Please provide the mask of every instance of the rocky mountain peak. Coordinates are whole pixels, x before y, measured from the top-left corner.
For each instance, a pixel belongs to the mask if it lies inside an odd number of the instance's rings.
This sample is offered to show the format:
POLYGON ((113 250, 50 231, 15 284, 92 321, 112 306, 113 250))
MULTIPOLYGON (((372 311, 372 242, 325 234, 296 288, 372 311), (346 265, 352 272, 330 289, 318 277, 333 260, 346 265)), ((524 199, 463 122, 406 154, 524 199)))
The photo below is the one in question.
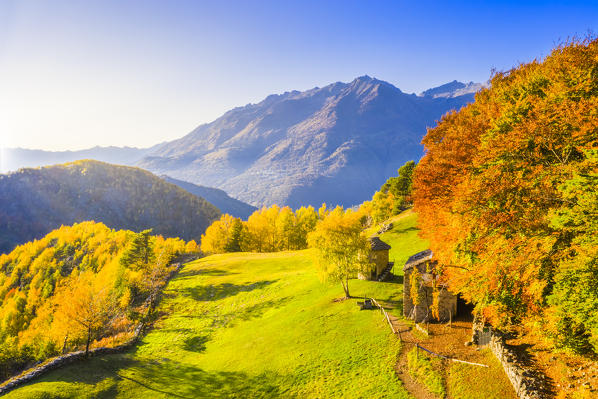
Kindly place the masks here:
POLYGON ((448 110, 457 109, 473 99, 472 94, 456 95, 455 90, 463 90, 471 87, 454 81, 450 86, 422 97, 406 94, 388 82, 364 75, 348 83, 336 82, 321 88, 317 87, 303 92, 293 91, 270 96, 259 103, 236 108, 214 121, 200 126, 182 138, 163 145, 141 161, 138 165, 152 171, 197 184, 217 187, 244 201, 257 206, 274 204, 295 206, 308 205, 319 206, 324 202, 349 206, 370 198, 374 191, 406 161, 419 159, 422 154, 421 140, 427 127, 431 126, 448 110), (453 94, 442 95, 448 91, 453 94))
POLYGON ((419 95, 423 97, 442 98, 453 98, 469 94, 474 94, 486 86, 484 84, 471 82, 465 83, 455 80, 453 81, 424 91, 419 95))

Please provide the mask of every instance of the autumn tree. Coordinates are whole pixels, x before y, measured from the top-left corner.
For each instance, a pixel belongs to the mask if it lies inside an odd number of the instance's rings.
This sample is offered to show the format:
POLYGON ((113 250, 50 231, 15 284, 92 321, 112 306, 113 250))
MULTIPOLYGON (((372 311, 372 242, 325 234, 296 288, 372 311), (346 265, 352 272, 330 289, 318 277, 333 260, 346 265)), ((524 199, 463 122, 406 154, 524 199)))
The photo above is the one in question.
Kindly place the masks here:
POLYGON ((247 231, 247 238, 245 242, 244 250, 258 252, 274 252, 278 250, 281 239, 278 233, 276 222, 281 209, 276 205, 271 206, 269 209, 265 207, 254 212, 248 219, 245 224, 247 231))
POLYGON ((562 231, 566 231, 568 236, 572 237, 570 250, 554 272, 554 289, 548 301, 555 316, 550 319, 555 324, 550 330, 562 346, 572 347, 581 352, 586 351, 590 347, 598 353, 598 189, 598 149, 585 149, 584 154, 585 158, 570 178, 558 188, 564 199, 563 204, 553 212, 551 222, 553 227, 562 231))
POLYGON ((89 352, 90 345, 94 337, 100 337, 109 327, 110 322, 117 314, 117 308, 110 294, 108 287, 94 280, 91 272, 86 272, 73 279, 65 290, 56 299, 56 314, 59 319, 63 319, 65 324, 69 329, 68 333, 72 336, 83 335, 86 337, 85 352, 87 356, 89 352))
POLYGON ((590 39, 559 46, 546 59, 525 64, 506 72, 497 73, 492 77, 490 86, 477 94, 475 102, 443 117, 437 127, 430 129, 423 140, 426 152, 414 172, 414 201, 420 226, 440 264, 459 266, 446 268, 444 272, 452 287, 476 305, 476 313, 489 323, 504 328, 511 328, 526 318, 533 318, 555 337, 557 345, 571 346, 573 342, 585 342, 586 351, 592 341, 597 352, 595 333, 598 320, 592 317, 597 302, 594 289, 596 257, 593 226, 597 217, 595 210, 596 165, 594 152, 597 146, 598 96, 596 73, 598 66, 598 41, 590 39))
POLYGON ((224 213, 219 219, 211 224, 201 238, 201 250, 206 253, 212 254, 216 253, 233 252, 241 251, 241 243, 243 239, 243 226, 240 219, 224 213))
POLYGON ((307 235, 314 229, 319 216, 313 207, 301 207, 294 212, 290 207, 279 207, 275 205, 268 208, 265 207, 256 211, 244 222, 229 215, 222 215, 221 219, 213 223, 202 237, 202 250, 207 253, 218 253, 244 251, 253 252, 271 252, 287 250, 307 249, 307 235))
POLYGON ((69 226, 63 226, 40 239, 18 246, 8 254, 0 254, 0 379, 8 377, 27 365, 67 351, 69 342, 86 342, 87 330, 72 319, 64 317, 64 308, 75 294, 81 299, 85 289, 75 289, 75 283, 83 274, 96 292, 88 301, 97 309, 97 302, 102 303, 104 294, 108 295, 111 310, 117 313, 115 321, 93 331, 91 340, 111 337, 118 333, 117 343, 127 336, 119 333, 130 331, 137 319, 132 317, 144 309, 148 297, 154 297, 163 286, 172 267, 168 265, 180 254, 189 250, 197 252, 197 246, 194 242, 186 243, 180 239, 138 234, 125 230, 115 231, 101 223, 84 222, 69 226), (122 255, 127 255, 128 262, 121 262, 122 255), (149 245, 151 252, 146 251, 149 245))
POLYGON ((295 228, 293 231, 291 240, 292 244, 291 249, 304 249, 308 247, 308 234, 312 232, 315 228, 318 220, 318 214, 312 206, 302 207, 295 211, 295 228))
POLYGON ((398 176, 389 178, 374 195, 369 205, 371 209, 371 216, 376 223, 387 219, 390 217, 398 214, 409 207, 412 203, 411 193, 412 189, 413 173, 416 165, 414 161, 408 161, 398 169, 398 176))
POLYGON ((369 255, 369 247, 367 239, 363 233, 363 228, 360 214, 349 210, 345 211, 341 207, 337 207, 322 220, 318 221, 315 230, 308 236, 310 247, 316 248, 316 262, 324 279, 338 282, 342 285, 346 298, 350 298, 349 279, 356 277, 358 273, 366 270, 370 266, 369 255))

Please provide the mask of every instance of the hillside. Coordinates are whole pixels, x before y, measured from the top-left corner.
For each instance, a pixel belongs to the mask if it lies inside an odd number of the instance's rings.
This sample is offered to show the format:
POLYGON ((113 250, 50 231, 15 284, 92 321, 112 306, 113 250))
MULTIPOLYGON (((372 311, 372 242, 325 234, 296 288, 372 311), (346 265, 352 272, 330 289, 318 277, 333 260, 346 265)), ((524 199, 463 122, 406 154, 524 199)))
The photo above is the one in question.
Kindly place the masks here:
POLYGON ((51 232, 42 239, 20 245, 8 254, 0 254, 0 381, 28 365, 63 352, 85 348, 87 339, 92 347, 98 340, 104 345, 118 344, 129 337, 139 317, 135 316, 136 312, 144 312, 147 299, 163 286, 168 274, 173 270, 168 264, 178 256, 189 250, 196 251, 198 246, 178 239, 147 236, 123 230, 115 231, 100 223, 84 222, 70 226, 64 226, 51 232), (138 240, 147 238, 147 258, 157 260, 151 264, 130 261, 130 253, 138 240))
POLYGON ((295 91, 269 96, 261 102, 233 109, 211 123, 202 125, 184 137, 158 146, 137 165, 151 171, 198 184, 221 188, 234 197, 256 206, 275 204, 297 207, 304 205, 320 206, 323 202, 349 206, 361 203, 406 161, 419 159, 423 153, 420 141, 426 130, 447 111, 459 108, 472 100, 477 86, 458 84, 422 95, 406 94, 389 83, 366 76, 362 76, 349 83, 336 83, 302 92, 295 91))
MULTIPOLYGON (((78 397, 84 392, 89 397, 110 397, 125 398, 154 397, 248 398, 255 397, 319 398, 358 397, 378 398, 391 397, 404 398, 408 397, 394 373, 393 367, 400 345, 378 312, 360 311, 354 301, 332 302, 343 293, 339 286, 320 283, 308 250, 271 254, 252 254, 242 253, 211 256, 186 265, 168 285, 158 312, 164 315, 137 347, 125 354, 105 356, 54 371, 33 383, 6 394, 5 398, 23 398, 47 396, 78 397)), ((397 284, 355 281, 355 295, 373 295, 380 299, 399 300, 400 294, 397 284)))
POLYGON ((222 212, 246 220, 257 208, 229 196, 225 191, 215 188, 196 185, 188 182, 172 178, 168 176, 162 176, 162 178, 168 182, 176 185, 193 194, 206 200, 218 208, 222 212))
MULTIPOLYGON (((322 284, 312 260, 311 250, 264 254, 238 253, 211 256, 188 264, 171 280, 157 310, 162 316, 137 347, 123 354, 104 356, 54 371, 8 394, 7 398, 51 397, 79 397, 84 391, 88 397, 189 397, 218 398, 222 397, 349 398, 357 397, 380 398, 390 397, 407 398, 415 386, 401 384, 406 374, 396 375, 397 359, 405 355, 406 345, 390 332, 390 328, 378 311, 361 311, 355 303, 364 295, 376 298, 384 304, 394 323, 402 323, 402 267, 396 268, 397 278, 392 282, 350 281, 355 298, 338 302, 342 292, 340 284, 322 284)), ((455 349, 483 359, 491 368, 449 366, 434 361, 432 373, 444 376, 442 383, 450 397, 456 399, 473 399, 479 393, 490 399, 515 398, 499 362, 488 352, 465 347, 453 338, 444 353, 450 355, 455 349)), ((384 240, 393 244, 391 259, 401 263, 416 251, 427 247, 427 243, 417 237, 417 215, 410 211, 393 218, 394 228, 381 236, 384 240)), ((470 330, 461 326, 447 330, 444 325, 438 325, 441 332, 436 338, 426 339, 422 343, 428 346, 453 334, 463 341, 470 330)), ((417 393, 426 395, 425 388, 419 387, 417 393)))
POLYGON ((87 220, 102 222, 111 228, 137 231, 152 228, 155 234, 198 240, 209 224, 219 216, 219 210, 206 201, 146 171, 134 167, 117 166, 95 161, 78 161, 78 162, 35 169, 22 169, 16 172, 0 176, 0 248, 0 252, 10 251, 15 245, 38 238, 59 227, 87 220))

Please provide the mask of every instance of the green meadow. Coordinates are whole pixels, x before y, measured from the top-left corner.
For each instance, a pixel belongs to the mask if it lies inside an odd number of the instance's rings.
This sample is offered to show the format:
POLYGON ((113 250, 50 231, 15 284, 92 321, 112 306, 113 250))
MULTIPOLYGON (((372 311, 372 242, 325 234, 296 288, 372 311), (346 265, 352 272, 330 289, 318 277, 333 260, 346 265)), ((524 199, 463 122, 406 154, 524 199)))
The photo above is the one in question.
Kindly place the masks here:
MULTIPOLYGON (((158 310, 158 318, 150 332, 132 349, 126 353, 95 358, 54 371, 8 394, 5 398, 140 397, 218 398, 222 397, 349 398, 408 398, 393 369, 401 344, 391 333, 385 321, 377 311, 360 311, 356 303, 358 299, 336 300, 344 295, 340 285, 324 283, 320 280, 309 250, 266 254, 240 253, 210 256, 187 264, 167 286, 158 310)), ((426 245, 416 237, 415 214, 409 213, 396 218, 394 230, 381 237, 393 246, 392 258, 399 262, 426 245)), ((402 286, 399 281, 387 283, 354 280, 349 284, 353 297, 370 296, 385 302, 396 315, 401 311, 402 286)))

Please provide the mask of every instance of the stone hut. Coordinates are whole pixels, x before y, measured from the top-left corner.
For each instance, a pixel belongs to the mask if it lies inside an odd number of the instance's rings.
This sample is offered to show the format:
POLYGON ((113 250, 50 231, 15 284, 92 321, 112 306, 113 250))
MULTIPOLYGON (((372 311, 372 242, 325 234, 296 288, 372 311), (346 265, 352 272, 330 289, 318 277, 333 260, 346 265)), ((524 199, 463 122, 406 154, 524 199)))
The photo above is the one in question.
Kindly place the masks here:
POLYGON ((369 237, 370 249, 370 253, 369 258, 373 268, 367 273, 360 273, 357 278, 364 280, 375 280, 380 276, 389 265, 389 251, 392 247, 384 242, 378 237, 369 237))
POLYGON ((417 322, 428 321, 433 319, 430 307, 433 303, 433 297, 434 285, 439 292, 439 317, 440 321, 446 321, 456 316, 457 312, 457 295, 450 292, 447 285, 440 282, 435 272, 436 268, 437 262, 433 260, 433 255, 432 251, 428 249, 411 256, 404 265, 403 315, 406 317, 413 319, 417 322), (419 297, 419 303, 416 307, 412 298, 411 282, 413 273, 417 270, 421 277, 418 282, 419 286, 417 290, 419 297))

